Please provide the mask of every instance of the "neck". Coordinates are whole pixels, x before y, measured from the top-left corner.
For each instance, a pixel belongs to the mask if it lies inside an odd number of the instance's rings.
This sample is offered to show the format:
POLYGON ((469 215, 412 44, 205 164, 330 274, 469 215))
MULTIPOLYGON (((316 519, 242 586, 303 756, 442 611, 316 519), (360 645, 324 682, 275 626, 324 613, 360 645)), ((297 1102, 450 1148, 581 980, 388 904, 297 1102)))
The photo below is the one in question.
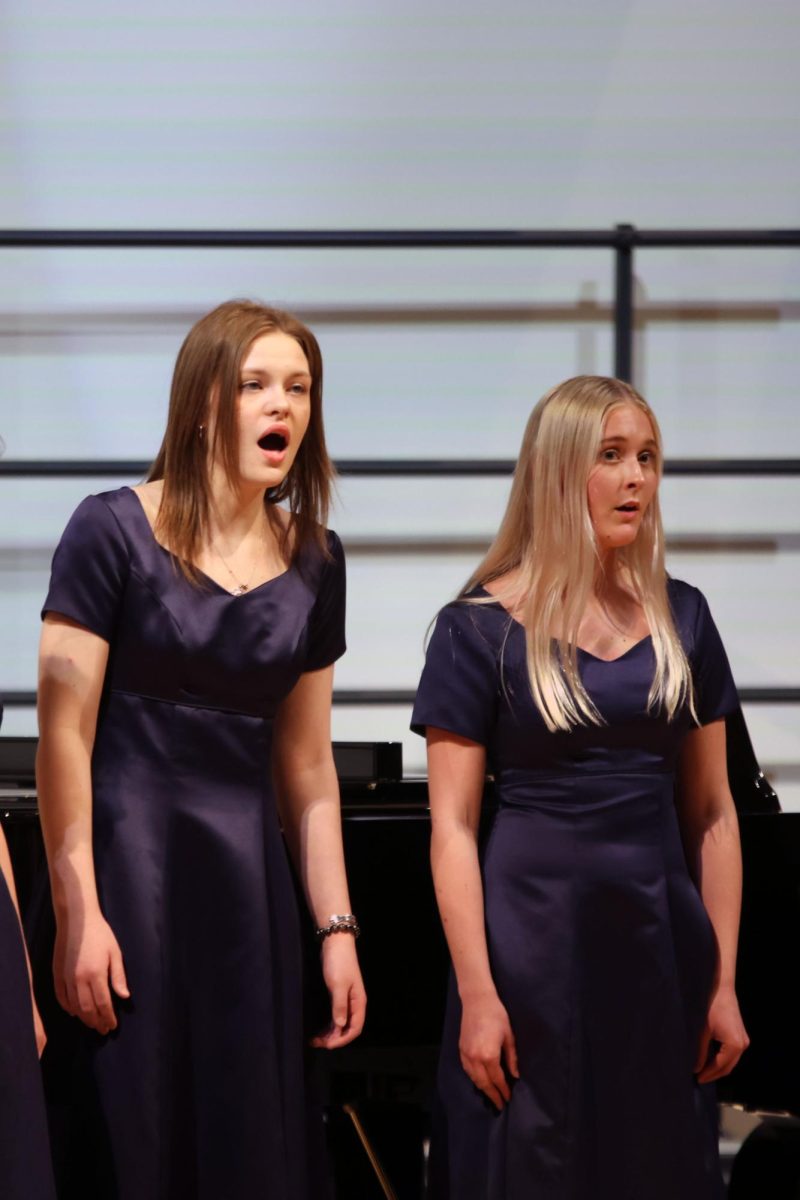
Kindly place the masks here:
POLYGON ((593 590, 597 596, 606 595, 616 589, 619 585, 616 556, 614 549, 600 550, 599 558, 595 568, 593 583, 593 590))
POLYGON ((263 533, 267 524, 264 501, 265 495, 265 488, 242 488, 234 489, 224 480, 212 477, 212 481, 209 511, 209 535, 212 540, 238 543, 251 532, 259 530, 263 533))

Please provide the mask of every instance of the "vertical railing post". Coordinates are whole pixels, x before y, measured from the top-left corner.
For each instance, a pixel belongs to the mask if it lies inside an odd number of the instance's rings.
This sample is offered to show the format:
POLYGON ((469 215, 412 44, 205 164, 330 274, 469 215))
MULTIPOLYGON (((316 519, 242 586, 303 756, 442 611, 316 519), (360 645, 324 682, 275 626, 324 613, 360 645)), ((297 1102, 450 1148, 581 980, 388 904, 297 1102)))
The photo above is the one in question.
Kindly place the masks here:
POLYGON ((629 382, 633 382, 633 305, 634 273, 633 266, 634 226, 627 224, 621 224, 616 226, 617 238, 615 249, 614 353, 614 374, 618 378, 629 382))

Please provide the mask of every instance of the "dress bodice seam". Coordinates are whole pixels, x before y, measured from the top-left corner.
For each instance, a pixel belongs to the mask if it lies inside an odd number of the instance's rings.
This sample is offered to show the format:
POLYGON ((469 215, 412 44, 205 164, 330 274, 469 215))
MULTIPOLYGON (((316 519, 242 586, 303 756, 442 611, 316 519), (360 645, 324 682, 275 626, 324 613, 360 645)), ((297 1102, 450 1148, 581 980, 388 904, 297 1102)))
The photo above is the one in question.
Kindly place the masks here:
POLYGON ((143 700, 166 704, 179 708, 201 709, 231 715, 248 717, 270 723, 274 718, 274 714, 238 709, 223 705, 219 705, 191 699, 159 696, 124 688, 112 686, 109 690, 109 694, 131 697, 143 700))
POLYGON ((576 763, 570 770, 553 773, 538 773, 535 768, 507 768, 507 771, 516 773, 511 777, 495 776, 495 783, 500 789, 506 784, 522 782, 528 783, 549 782, 561 780, 569 780, 573 782, 581 782, 584 778, 591 779, 598 777, 626 777, 675 776, 674 767, 656 767, 631 770, 619 770, 615 768, 603 769, 596 769, 589 765, 584 772, 576 763))

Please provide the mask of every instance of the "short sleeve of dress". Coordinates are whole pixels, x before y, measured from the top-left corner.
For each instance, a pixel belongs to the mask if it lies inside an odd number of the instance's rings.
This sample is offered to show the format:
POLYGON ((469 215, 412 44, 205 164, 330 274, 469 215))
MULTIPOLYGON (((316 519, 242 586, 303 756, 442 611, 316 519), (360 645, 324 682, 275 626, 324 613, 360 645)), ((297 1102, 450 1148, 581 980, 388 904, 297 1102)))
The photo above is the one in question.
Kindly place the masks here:
POLYGON ((698 604, 694 627, 693 642, 689 656, 695 691, 695 708, 700 724, 705 725, 722 718, 739 707, 739 699, 727 656, 719 633, 706 600, 702 593, 697 592, 698 604))
POLYGON ((60 614, 73 620, 110 642, 112 637, 129 570, 129 554, 123 533, 108 504, 100 496, 89 496, 78 506, 67 525, 53 557, 49 589, 42 611, 42 617, 49 612, 60 614))
POLYGON ((308 647, 304 671, 319 670, 333 663, 345 653, 346 570, 343 547, 339 538, 333 531, 327 531, 328 547, 332 557, 324 562, 320 576, 317 596, 309 617, 308 647))
POLYGON ((495 720, 497 701, 497 665, 495 650, 480 631, 478 606, 450 605, 441 611, 427 649, 426 660, 417 692, 411 722, 411 730, 424 736, 427 726, 445 730, 488 747, 495 720))

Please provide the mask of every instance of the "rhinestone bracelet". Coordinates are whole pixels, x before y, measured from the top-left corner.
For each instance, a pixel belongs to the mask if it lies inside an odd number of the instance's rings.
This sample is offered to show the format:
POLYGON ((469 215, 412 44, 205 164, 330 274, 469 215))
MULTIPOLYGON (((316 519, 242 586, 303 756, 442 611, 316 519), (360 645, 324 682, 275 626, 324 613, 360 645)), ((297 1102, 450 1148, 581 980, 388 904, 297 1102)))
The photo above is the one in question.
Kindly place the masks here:
POLYGON ((331 934, 341 932, 346 932, 357 938, 360 933, 360 927, 354 914, 348 913, 346 914, 334 914, 330 916, 328 925, 317 928, 315 932, 317 939, 321 942, 331 934))

